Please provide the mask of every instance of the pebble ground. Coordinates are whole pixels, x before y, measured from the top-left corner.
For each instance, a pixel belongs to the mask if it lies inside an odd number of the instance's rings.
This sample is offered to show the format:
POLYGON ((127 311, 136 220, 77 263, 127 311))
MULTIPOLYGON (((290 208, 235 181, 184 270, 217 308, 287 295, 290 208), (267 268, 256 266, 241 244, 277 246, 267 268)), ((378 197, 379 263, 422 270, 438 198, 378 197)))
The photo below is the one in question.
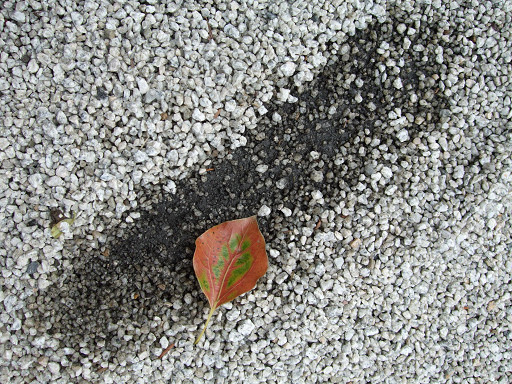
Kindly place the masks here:
POLYGON ((511 191, 512 1, 274 1, 118 1, 113 4, 99 1, 5 1, 0 14, 0 225, 0 382, 5 383, 317 383, 510 383, 512 379, 512 281, 511 191), (195 238, 214 224, 256 213, 268 245, 270 268, 254 290, 217 311, 200 345, 192 345, 207 317, 208 305, 194 277, 191 264, 195 238), (60 223, 61 236, 53 238, 51 224, 77 214, 73 223, 60 223))

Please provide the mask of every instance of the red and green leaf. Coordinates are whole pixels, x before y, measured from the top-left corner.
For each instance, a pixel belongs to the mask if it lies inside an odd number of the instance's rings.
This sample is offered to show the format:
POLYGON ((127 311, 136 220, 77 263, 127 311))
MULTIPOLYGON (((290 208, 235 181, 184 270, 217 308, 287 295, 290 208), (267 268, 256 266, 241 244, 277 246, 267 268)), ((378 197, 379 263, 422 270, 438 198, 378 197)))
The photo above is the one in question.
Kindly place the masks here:
POLYGON ((195 343, 199 342, 207 327, 212 315, 217 308, 254 288, 258 279, 264 275, 268 267, 268 260, 265 248, 265 242, 257 223, 256 216, 225 222, 210 229, 196 239, 196 248, 193 260, 194 269, 202 290, 207 297, 211 308, 205 327, 195 343))

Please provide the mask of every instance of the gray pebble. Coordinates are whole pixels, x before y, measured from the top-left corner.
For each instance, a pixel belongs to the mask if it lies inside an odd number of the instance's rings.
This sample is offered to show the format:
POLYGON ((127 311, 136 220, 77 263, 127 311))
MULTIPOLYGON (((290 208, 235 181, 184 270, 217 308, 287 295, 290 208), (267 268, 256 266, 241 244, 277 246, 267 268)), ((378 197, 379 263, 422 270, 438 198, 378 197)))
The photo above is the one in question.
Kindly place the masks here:
POLYGON ((28 264, 26 272, 28 274, 32 274, 36 273, 39 266, 40 265, 39 262, 35 261, 33 261, 28 264))

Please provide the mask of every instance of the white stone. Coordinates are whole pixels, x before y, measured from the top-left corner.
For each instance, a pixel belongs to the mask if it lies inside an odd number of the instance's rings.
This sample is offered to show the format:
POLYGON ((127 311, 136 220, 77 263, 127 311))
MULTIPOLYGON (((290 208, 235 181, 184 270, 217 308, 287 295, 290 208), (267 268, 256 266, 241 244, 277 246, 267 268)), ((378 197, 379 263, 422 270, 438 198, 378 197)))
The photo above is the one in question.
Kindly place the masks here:
POLYGON ((60 64, 56 64, 53 68, 53 78, 55 82, 59 83, 64 80, 65 76, 64 72, 61 65, 60 64))
POLYGON ((234 330, 229 333, 228 339, 230 343, 237 343, 243 340, 244 338, 244 336, 237 331, 235 330, 234 330))
POLYGON ((320 53, 315 54, 310 56, 309 59, 312 65, 316 68, 321 66, 325 64, 327 60, 323 55, 323 54, 319 52, 320 53))
POLYGON ((121 63, 119 59, 115 58, 113 58, 113 59, 109 61, 108 66, 109 71, 113 72, 117 72, 119 71, 121 67, 121 63))
POLYGON ((259 111, 260 115, 265 115, 268 111, 268 109, 264 106, 263 105, 258 108, 258 113, 259 111))
POLYGON ((27 69, 29 73, 35 73, 39 70, 39 66, 36 60, 32 59, 33 60, 30 60, 27 66, 27 69))
POLYGON ((224 108, 226 112, 230 112, 230 113, 235 111, 237 106, 236 102, 234 100, 230 100, 225 103, 225 107, 224 108))
POLYGON ((292 62, 287 62, 281 66, 280 69, 284 76, 289 77, 293 75, 295 71, 296 67, 296 64, 292 62))
POLYGON ((405 347, 401 349, 400 353, 403 355, 407 355, 411 354, 413 350, 411 346, 408 345, 406 346, 405 347))
POLYGON ((206 119, 205 114, 198 109, 196 108, 193 113, 192 116, 193 119, 197 121, 202 122, 206 119))
POLYGON ((240 33, 238 29, 234 26, 231 24, 226 24, 225 28, 224 26, 224 31, 226 34, 228 36, 234 39, 239 39, 240 37, 240 33))
POLYGON ((147 161, 149 157, 147 153, 146 153, 142 151, 138 150, 134 153, 133 157, 135 162, 138 163, 142 163, 147 161))
POLYGON ((40 278, 38 281, 38 287, 40 290, 44 290, 50 286, 51 284, 51 282, 50 281, 43 278, 40 278))
POLYGON ((9 82, 5 79, 4 78, 0 78, 0 91, 2 91, 6 90, 10 88, 10 86, 9 82))
POLYGON ((288 208, 287 207, 283 207, 281 210, 281 212, 285 215, 283 216, 288 217, 292 215, 292 211, 288 208))
POLYGON ((255 328, 255 327, 254 323, 250 320, 249 319, 241 322, 242 323, 238 326, 237 330, 241 335, 246 336, 250 335, 255 328))
POLYGON ((311 195, 314 200, 321 200, 323 197, 323 195, 321 191, 317 190, 316 190, 312 192, 311 195))
POLYGON ((158 101, 162 100, 163 96, 164 96, 163 92, 160 91, 155 89, 149 89, 145 95, 145 103, 149 104, 156 100, 158 101))
POLYGON ((381 18, 385 16, 386 15, 386 11, 384 7, 378 4, 374 4, 370 11, 370 13, 377 17, 377 18, 381 18))
POLYGON ((234 308, 232 309, 226 313, 226 319, 230 322, 234 322, 238 320, 240 316, 240 310, 236 308, 234 308))
POLYGON ((342 29, 342 25, 339 21, 335 20, 331 20, 330 25, 330 29, 331 27, 334 31, 338 31, 342 29))
POLYGON ((51 374, 56 375, 60 373, 60 364, 54 362, 50 362, 47 367, 51 374))
POLYGON ((292 103, 296 103, 298 101, 298 97, 292 96, 294 95, 289 95, 287 102, 292 103))
POLYGON ((390 179, 393 175, 392 170, 388 167, 383 167, 380 172, 383 177, 387 179, 390 179))
POLYGON ((11 331, 13 331, 20 330, 21 328, 22 323, 20 319, 16 318, 11 326, 11 331))
POLYGON ((324 275, 326 270, 324 265, 322 264, 318 264, 315 268, 315 274, 319 276, 323 276, 324 275))
POLYGON ((0 150, 4 150, 10 145, 10 141, 6 138, 2 137, 1 139, 0 137, 0 150))
POLYGON ((259 210, 258 212, 258 216, 262 216, 263 217, 268 216, 271 212, 271 207, 270 209, 267 205, 263 205, 259 210))
POLYGON ((169 346, 169 342, 166 336, 162 336, 159 342, 160 342, 160 344, 161 348, 165 349, 166 348, 169 346))
POLYGON ((355 331, 351 328, 350 328, 345 331, 345 340, 350 341, 353 337, 355 335, 355 331))
POLYGON ((323 172, 318 170, 314 170, 311 175, 311 179, 315 182, 319 183, 323 181, 324 177, 323 172))
POLYGON ((280 178, 276 183, 276 187, 280 189, 284 189, 288 184, 288 180, 285 178, 280 178))
POLYGON ((386 188, 385 193, 386 195, 390 196, 394 195, 398 188, 396 185, 391 185, 386 188))
POLYGON ((288 275, 286 272, 282 272, 275 278, 275 282, 278 284, 281 284, 287 279, 288 275))
POLYGON ((11 14, 11 18, 16 21, 22 23, 24 23, 26 18, 24 13, 23 13, 19 11, 15 11, 11 14))
POLYGON ((56 121, 60 124, 66 124, 68 121, 66 116, 64 112, 62 111, 58 111, 56 115, 56 121))
POLYGON ((144 94, 148 92, 150 88, 147 82, 144 78, 139 78, 137 79, 137 83, 139 90, 140 94, 144 94))
POLYGON ((335 259, 334 258, 334 263, 336 267, 336 268, 341 269, 343 267, 344 263, 344 259, 343 257, 339 257, 335 259))
POLYGON ((457 165, 454 169, 453 174, 453 178, 457 179, 461 179, 463 178, 465 173, 463 165, 457 165))
POLYGON ((400 142, 404 142, 408 140, 409 140, 409 134, 407 129, 403 129, 396 134, 397 138, 400 142))
POLYGON ((61 177, 55 176, 53 176, 49 178, 46 183, 48 186, 53 187, 60 186, 64 184, 64 182, 61 177))
POLYGON ((155 156, 159 154, 161 150, 161 143, 157 141, 151 141, 147 143, 146 151, 147 155, 152 157, 155 156))
POLYGON ((281 88, 277 96, 279 101, 285 102, 287 101, 290 95, 290 89, 285 88, 281 88))
POLYGON ((32 254, 26 253, 24 253, 19 256, 18 257, 16 261, 18 268, 24 268, 28 263, 30 259, 31 255, 32 254))

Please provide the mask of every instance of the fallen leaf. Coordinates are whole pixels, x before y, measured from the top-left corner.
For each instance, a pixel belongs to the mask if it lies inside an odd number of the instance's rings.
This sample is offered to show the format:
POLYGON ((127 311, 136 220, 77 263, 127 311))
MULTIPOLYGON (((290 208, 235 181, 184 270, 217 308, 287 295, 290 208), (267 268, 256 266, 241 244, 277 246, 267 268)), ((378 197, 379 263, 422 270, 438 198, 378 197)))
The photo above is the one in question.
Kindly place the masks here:
POLYGON ((67 218, 61 210, 57 208, 55 208, 50 210, 50 217, 51 223, 50 221, 50 226, 53 226, 57 224, 63 220, 67 218))
POLYGON ((77 216, 75 212, 72 218, 67 218, 63 217, 57 222, 54 221, 58 218, 52 216, 52 220, 53 224, 51 224, 51 233, 52 237, 57 238, 59 238, 62 234, 62 232, 60 228, 61 223, 66 223, 70 225, 71 226, 74 222, 77 216))
POLYGON ((196 345, 203 335, 214 312, 217 308, 254 288, 258 279, 264 275, 268 267, 268 259, 265 248, 265 241, 258 227, 256 216, 225 222, 211 228, 196 239, 196 248, 193 259, 193 264, 196 275, 202 290, 208 299, 211 308, 203 330, 195 342, 196 345))

